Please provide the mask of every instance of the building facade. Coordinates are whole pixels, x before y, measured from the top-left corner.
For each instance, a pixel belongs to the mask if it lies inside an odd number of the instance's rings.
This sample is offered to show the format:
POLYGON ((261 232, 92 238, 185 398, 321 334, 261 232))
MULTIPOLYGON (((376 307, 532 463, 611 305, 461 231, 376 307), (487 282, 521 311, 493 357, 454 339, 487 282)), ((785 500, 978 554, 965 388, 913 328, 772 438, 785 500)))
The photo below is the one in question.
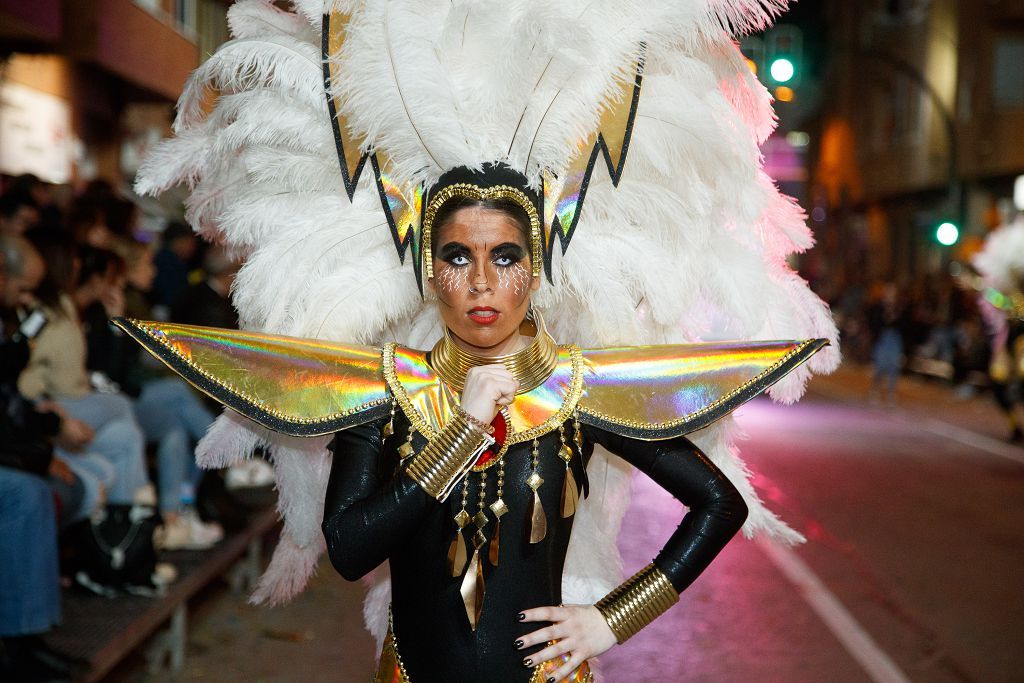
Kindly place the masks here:
POLYGON ((813 207, 824 276, 846 283, 859 279, 905 281, 954 270, 976 250, 986 233, 1012 212, 1013 179, 1024 173, 1024 0, 868 0, 856 2, 833 1, 826 4, 828 84, 811 173, 813 207), (947 222, 959 229, 955 244, 943 245, 937 235, 938 227, 947 222))
POLYGON ((202 59, 227 38, 226 13, 228 2, 213 0, 0 0, 0 174, 11 176, 29 172, 58 185, 75 185, 99 178, 122 188, 128 184, 146 147, 166 133, 175 102, 189 74, 201 63, 202 59))

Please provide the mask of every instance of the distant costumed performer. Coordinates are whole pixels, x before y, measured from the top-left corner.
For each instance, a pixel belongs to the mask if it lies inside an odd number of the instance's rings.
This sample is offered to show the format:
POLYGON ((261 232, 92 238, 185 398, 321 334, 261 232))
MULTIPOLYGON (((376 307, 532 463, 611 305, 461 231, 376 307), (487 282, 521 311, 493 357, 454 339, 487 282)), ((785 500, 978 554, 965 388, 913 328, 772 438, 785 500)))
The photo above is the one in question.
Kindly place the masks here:
POLYGON ((121 327, 185 378, 229 407, 199 447, 201 464, 218 467, 268 448, 277 474, 285 533, 253 599, 278 603, 300 592, 325 548, 345 578, 370 577, 364 615, 382 650, 376 681, 490 681, 593 680, 592 658, 668 609, 739 528, 793 543, 802 539, 759 502, 733 444, 731 411, 764 390, 783 402, 798 398, 811 371, 830 371, 838 361, 836 332, 827 308, 787 266, 786 258, 813 243, 800 211, 761 170, 758 147, 774 126, 769 96, 745 65, 732 36, 765 26, 783 2, 736 0, 677 2, 295 2, 289 12, 261 0, 245 0, 228 13, 233 37, 194 74, 179 104, 175 135, 151 154, 136 185, 144 194, 188 184, 188 219, 201 235, 226 245, 244 260, 233 293, 243 332, 121 319, 121 327), (624 582, 616 541, 635 465, 691 508, 654 562, 624 582))
POLYGON ((979 305, 992 333, 992 354, 989 371, 993 394, 1009 425, 1011 442, 1024 442, 1024 325, 1024 216, 1018 215, 1013 221, 994 230, 986 239, 982 249, 971 261, 982 277, 983 287, 979 305))

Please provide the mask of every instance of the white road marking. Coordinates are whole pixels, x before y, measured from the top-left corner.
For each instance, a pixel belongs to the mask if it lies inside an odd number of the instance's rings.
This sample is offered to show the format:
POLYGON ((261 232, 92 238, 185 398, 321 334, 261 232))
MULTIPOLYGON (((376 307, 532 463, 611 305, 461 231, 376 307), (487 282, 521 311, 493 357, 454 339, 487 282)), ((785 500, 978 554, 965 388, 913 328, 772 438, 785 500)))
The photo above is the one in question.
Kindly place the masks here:
POLYGON ((799 556, 788 548, 759 537, 756 542, 773 564, 797 589, 807 603, 851 655, 876 683, 909 683, 909 679, 875 641, 799 556))
POLYGON ((994 438, 935 419, 927 419, 920 424, 922 428, 934 434, 954 440, 966 445, 1019 463, 1024 465, 1024 449, 1017 447, 994 438))
MULTIPOLYGON (((939 419, 923 417, 907 410, 898 410, 894 416, 903 422, 933 434, 949 438, 982 451, 1005 458, 1024 465, 1024 449, 972 430, 960 427, 939 419)), ((817 385, 812 389, 821 396, 864 410, 870 409, 863 402, 862 394, 842 390, 826 385, 817 385)))

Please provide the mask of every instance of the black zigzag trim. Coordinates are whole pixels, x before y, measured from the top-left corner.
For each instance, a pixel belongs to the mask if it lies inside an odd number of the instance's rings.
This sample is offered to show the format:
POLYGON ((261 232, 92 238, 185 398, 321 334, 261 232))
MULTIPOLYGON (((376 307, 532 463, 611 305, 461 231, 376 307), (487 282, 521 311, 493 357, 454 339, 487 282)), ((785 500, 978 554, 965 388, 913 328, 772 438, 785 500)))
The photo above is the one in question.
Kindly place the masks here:
MULTIPOLYGON (((641 91, 644 62, 642 55, 638 61, 636 75, 622 147, 617 166, 613 164, 610 150, 602 132, 599 131, 598 138, 591 152, 580 189, 580 196, 571 222, 566 230, 557 215, 553 219, 552 225, 548 226, 548 233, 544 245, 544 266, 549 282, 553 282, 552 277, 552 266, 554 246, 556 236, 561 249, 561 254, 565 254, 576 229, 599 153, 603 158, 614 187, 618 186, 623 173, 631 139, 641 91)), ((541 203, 545 195, 541 192, 541 203)), ((542 206, 541 216, 545 215, 542 206)))
POLYGON ((353 176, 350 177, 342 139, 342 133, 338 119, 338 114, 334 99, 331 94, 331 78, 329 60, 330 14, 324 14, 322 28, 322 67, 324 82, 324 89, 342 175, 345 191, 350 201, 352 200, 360 177, 369 155, 361 154, 353 176))

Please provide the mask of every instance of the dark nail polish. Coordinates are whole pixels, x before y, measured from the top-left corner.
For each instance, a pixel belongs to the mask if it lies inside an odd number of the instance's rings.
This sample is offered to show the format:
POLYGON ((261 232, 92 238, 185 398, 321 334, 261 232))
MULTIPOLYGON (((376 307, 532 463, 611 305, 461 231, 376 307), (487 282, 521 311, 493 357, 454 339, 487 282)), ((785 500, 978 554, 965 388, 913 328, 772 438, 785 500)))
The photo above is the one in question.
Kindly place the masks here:
POLYGON ((524 641, 522 640, 516 640, 514 644, 514 645, 517 649, 521 649, 524 645, 524 641))
POLYGON ((521 621, 525 620, 525 613, 522 613, 522 612, 517 615, 517 620, 521 621))
POLYGON ((528 658, 523 660, 524 667, 528 667, 532 666, 532 660, 528 658))

